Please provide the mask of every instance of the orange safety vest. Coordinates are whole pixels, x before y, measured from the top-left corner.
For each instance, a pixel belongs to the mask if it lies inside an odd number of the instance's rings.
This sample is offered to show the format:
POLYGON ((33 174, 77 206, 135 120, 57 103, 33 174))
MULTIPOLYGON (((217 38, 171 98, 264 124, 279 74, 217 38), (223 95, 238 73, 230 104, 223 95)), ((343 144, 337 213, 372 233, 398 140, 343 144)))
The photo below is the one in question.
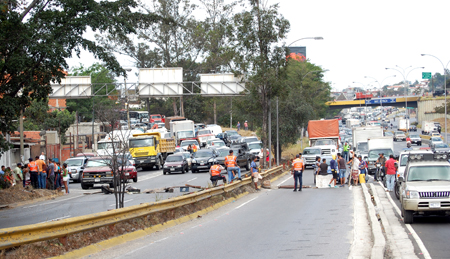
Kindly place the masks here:
POLYGON ((219 176, 221 172, 220 168, 219 170, 220 166, 221 165, 214 165, 212 166, 211 167, 211 176, 219 176))
POLYGON ((194 153, 197 152, 197 146, 194 144, 192 148, 194 153))
POLYGON ((299 158, 296 159, 292 161, 294 162, 292 164, 294 168, 294 171, 302 171, 303 169, 303 160, 299 158))
POLYGON ((28 165, 29 168, 31 172, 36 172, 38 171, 38 167, 35 161, 31 161, 28 165))
POLYGON ((236 156, 226 156, 225 159, 225 165, 228 167, 235 167, 236 163, 236 158, 237 160, 236 156))

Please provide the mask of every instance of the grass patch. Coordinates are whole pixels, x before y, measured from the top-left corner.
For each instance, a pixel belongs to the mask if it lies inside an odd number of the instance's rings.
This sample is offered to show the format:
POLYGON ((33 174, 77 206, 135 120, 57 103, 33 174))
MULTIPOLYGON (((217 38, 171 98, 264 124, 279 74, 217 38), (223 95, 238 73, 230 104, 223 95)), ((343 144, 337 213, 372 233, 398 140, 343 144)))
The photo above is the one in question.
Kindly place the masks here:
POLYGON ((295 155, 303 151, 304 148, 309 147, 309 138, 305 138, 307 137, 303 138, 303 147, 302 149, 302 144, 299 138, 296 144, 292 144, 287 146, 288 147, 283 148, 282 153, 281 155, 282 159, 287 160, 295 158, 295 155))

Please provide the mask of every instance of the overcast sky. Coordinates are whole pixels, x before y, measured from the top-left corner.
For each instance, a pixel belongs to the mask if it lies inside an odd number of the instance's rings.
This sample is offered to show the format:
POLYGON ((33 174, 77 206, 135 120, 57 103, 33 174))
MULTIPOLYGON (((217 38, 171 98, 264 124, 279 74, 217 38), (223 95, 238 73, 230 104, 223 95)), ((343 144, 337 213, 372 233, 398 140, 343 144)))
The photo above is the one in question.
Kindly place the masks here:
MULTIPOLYGON (((380 82, 385 78, 392 75, 397 76, 386 79, 383 84, 392 84, 403 80, 402 75, 396 71, 384 69, 388 67, 426 67, 411 72, 408 77, 408 81, 421 80, 421 72, 443 73, 442 65, 438 60, 432 57, 421 57, 422 53, 435 55, 446 65, 450 60, 450 52, 444 46, 450 46, 450 37, 446 36, 449 24, 447 19, 450 5, 450 0, 382 0, 372 1, 350 0, 309 0, 305 1, 295 0, 267 0, 271 3, 279 3, 280 7, 279 12, 290 21, 291 29, 286 40, 286 45, 300 38, 320 36, 325 40, 302 40, 291 46, 307 46, 307 59, 325 69, 330 69, 325 74, 325 80, 331 82, 333 89, 341 90, 349 86, 358 87, 363 85, 354 82, 363 83, 366 88, 375 80, 363 78, 367 76, 374 77, 380 82)), ((86 67, 95 62, 91 54, 83 53, 81 59, 75 58, 68 60, 70 67, 82 62, 86 67)), ((120 61, 123 67, 133 67, 132 59, 120 57, 120 61)))

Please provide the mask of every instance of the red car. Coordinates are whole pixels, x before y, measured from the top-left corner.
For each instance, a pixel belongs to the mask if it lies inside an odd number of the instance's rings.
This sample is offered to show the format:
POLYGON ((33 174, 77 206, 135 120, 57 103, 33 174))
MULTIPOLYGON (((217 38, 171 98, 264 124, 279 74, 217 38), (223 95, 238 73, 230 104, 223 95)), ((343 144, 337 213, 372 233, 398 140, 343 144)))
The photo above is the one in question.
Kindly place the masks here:
MULTIPOLYGON (((81 184, 82 189, 87 189, 94 186, 94 184, 109 184, 110 187, 113 187, 113 173, 111 167, 114 167, 113 160, 111 157, 91 157, 87 162, 83 172, 81 184)), ((129 160, 125 160, 122 165, 122 160, 117 157, 118 169, 123 171, 122 180, 127 181, 133 178, 133 182, 137 182, 138 178, 136 168, 131 164, 129 160)))
POLYGON ((159 114, 152 114, 151 116, 150 114, 150 118, 149 122, 152 123, 158 122, 162 122, 162 116, 159 114))

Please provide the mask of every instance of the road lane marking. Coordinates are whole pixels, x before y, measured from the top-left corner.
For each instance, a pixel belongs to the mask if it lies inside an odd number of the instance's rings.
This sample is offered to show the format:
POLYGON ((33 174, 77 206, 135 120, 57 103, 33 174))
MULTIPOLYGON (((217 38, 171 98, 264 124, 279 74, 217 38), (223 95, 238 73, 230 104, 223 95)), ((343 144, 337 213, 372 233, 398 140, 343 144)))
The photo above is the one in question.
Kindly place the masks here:
POLYGON ((149 244, 136 249, 129 252, 123 255, 123 256, 130 255, 138 251, 148 247, 156 243, 162 242, 163 241, 169 238, 170 237, 165 237, 165 238, 152 242, 149 244))
POLYGON ((187 181, 188 182, 192 181, 198 178, 196 177, 187 181))
POLYGON ((65 216, 49 220, 41 222, 39 223, 44 223, 48 222, 55 221, 71 217, 71 215, 66 215, 68 216, 65 216))
POLYGON ((258 198, 259 197, 256 197, 242 204, 235 208, 236 209, 238 209, 249 203, 254 200, 258 198))
MULTIPOLYGON (((126 203, 133 200, 134 199, 130 199, 125 201, 123 202, 126 203)), ((115 206, 117 204, 110 204, 112 205, 108 205, 111 206, 115 206)))
POLYGON ((289 177, 283 181, 276 186, 278 187, 282 184, 291 179, 291 177, 289 177))
POLYGON ((147 177, 141 178, 140 177, 138 181, 140 181, 138 182, 144 181, 155 178, 164 174, 156 174, 158 175, 154 175, 147 177))
POLYGON ((82 195, 77 195, 79 196, 75 196, 70 198, 58 200, 46 203, 33 205, 24 207, 22 208, 32 208, 38 206, 43 206, 51 204, 60 202, 69 200, 73 199, 84 196, 82 195))
MULTIPOLYGON (((431 257, 427 249, 422 241, 410 224, 405 224, 406 227, 410 232, 420 249, 425 259, 431 259, 431 257)), ((395 210, 401 218, 401 212, 399 208, 395 203, 389 193, 386 193, 386 195, 388 198, 388 199, 393 206, 395 210)), ((384 187, 380 182, 380 184, 384 189, 384 187)))

